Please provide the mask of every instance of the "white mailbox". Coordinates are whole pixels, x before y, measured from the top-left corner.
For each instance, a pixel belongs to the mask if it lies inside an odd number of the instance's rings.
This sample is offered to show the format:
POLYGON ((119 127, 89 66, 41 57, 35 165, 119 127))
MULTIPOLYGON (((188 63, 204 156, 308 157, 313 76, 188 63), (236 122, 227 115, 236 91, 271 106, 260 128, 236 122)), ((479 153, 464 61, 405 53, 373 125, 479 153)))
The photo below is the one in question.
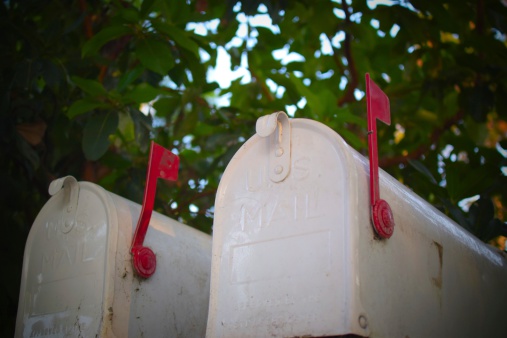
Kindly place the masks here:
POLYGON ((205 332, 209 300, 209 281, 211 254, 211 237, 157 213, 153 213, 144 243, 155 252, 157 260, 157 270, 149 279, 143 279, 134 274, 131 262, 130 247, 134 230, 140 214, 141 206, 109 192, 94 184, 85 182, 78 183, 72 176, 54 181, 50 188, 51 198, 41 210, 32 227, 26 244, 16 328, 16 337, 203 337, 205 332))
POLYGON ((390 204, 396 226, 390 239, 377 239, 370 220, 369 163, 364 157, 352 149, 333 131, 322 124, 306 119, 288 119, 285 113, 276 113, 257 121, 257 134, 247 141, 230 162, 221 180, 216 200, 213 236, 211 290, 207 337, 285 337, 330 336, 352 334, 367 337, 507 337, 504 310, 507 303, 507 262, 505 254, 481 242, 386 173, 380 171, 380 189, 383 197, 390 204))

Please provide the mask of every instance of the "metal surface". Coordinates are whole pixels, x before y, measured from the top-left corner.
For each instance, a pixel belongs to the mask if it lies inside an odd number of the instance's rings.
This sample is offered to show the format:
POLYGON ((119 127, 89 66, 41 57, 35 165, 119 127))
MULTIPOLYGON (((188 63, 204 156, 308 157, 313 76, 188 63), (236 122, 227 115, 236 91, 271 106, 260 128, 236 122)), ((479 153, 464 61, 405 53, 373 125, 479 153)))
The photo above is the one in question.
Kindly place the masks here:
POLYGON ((153 251, 148 247, 144 246, 144 240, 149 224, 153 209, 156 193, 156 186, 158 178, 175 181, 178 177, 179 157, 173 154, 173 153, 152 141, 151 144, 144 196, 141 213, 137 225, 132 241, 132 245, 130 250, 132 255, 132 263, 136 272, 143 278, 148 278, 156 271, 156 257, 153 251))
POLYGON ((503 309, 507 299, 507 260, 503 253, 481 242, 380 169, 378 182, 384 198, 390 202, 397 229, 388 241, 378 240, 370 221, 369 162, 351 148, 333 131, 320 123, 303 119, 292 119, 291 123, 291 173, 281 182, 272 182, 268 171, 273 143, 267 138, 256 135, 249 139, 231 160, 220 183, 215 206, 210 304, 206 337, 274 337, 327 336, 351 334, 367 337, 507 337, 507 329, 503 320, 503 309))
POLYGON ((133 271, 130 254, 130 248, 136 223, 140 216, 141 206, 111 193, 92 183, 78 182, 68 177, 51 184, 52 197, 42 209, 33 224, 26 244, 16 328, 16 337, 203 337, 205 330, 209 298, 209 281, 211 253, 211 237, 153 211, 145 239, 157 254, 157 273, 148 279, 139 278, 133 271), (75 205, 74 224, 70 229, 64 224, 68 217, 68 205, 75 205))
POLYGON ((369 74, 366 74, 366 88, 367 106, 368 128, 368 143, 370 163, 370 195, 372 220, 375 230, 379 237, 384 238, 389 238, 393 235, 395 225, 392 211, 388 202, 380 198, 379 183, 379 174, 377 136, 376 120, 378 119, 388 125, 391 123, 390 115, 389 100, 383 91, 370 79, 369 74))

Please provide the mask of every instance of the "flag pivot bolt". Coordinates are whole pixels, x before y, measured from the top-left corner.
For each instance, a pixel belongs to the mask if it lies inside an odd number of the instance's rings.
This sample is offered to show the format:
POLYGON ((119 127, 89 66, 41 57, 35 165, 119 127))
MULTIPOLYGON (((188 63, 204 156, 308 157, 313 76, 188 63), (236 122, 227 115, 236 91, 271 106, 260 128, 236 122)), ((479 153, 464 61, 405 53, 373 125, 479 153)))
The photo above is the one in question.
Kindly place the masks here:
POLYGON ((141 277, 146 278, 150 277, 155 272, 156 268, 156 257, 154 253, 150 248, 142 246, 138 246, 133 248, 131 252, 133 257, 133 264, 136 271, 141 277))
POLYGON ((374 206, 373 204, 372 212, 372 216, 375 229, 378 235, 383 238, 387 238, 391 237, 394 230, 394 220, 392 211, 388 203, 384 199, 379 199, 374 206))

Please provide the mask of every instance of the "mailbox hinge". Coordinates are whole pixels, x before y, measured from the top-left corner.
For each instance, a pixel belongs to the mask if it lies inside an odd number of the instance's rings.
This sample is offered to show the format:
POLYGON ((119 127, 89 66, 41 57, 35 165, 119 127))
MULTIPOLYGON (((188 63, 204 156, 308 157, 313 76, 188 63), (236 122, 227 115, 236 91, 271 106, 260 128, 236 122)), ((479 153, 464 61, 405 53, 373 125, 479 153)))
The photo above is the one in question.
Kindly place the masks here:
POLYGON ((276 183, 283 181, 290 174, 291 160, 291 125, 288 117, 285 112, 280 111, 260 118, 256 122, 256 132, 261 137, 270 137, 269 160, 269 176, 272 181, 276 183))
POLYGON ((60 192, 63 188, 64 194, 65 211, 62 213, 63 217, 60 230, 64 233, 68 233, 72 230, 76 223, 76 211, 78 206, 79 194, 80 189, 79 184, 76 179, 72 176, 66 176, 52 181, 49 187, 49 194, 53 196, 60 192))

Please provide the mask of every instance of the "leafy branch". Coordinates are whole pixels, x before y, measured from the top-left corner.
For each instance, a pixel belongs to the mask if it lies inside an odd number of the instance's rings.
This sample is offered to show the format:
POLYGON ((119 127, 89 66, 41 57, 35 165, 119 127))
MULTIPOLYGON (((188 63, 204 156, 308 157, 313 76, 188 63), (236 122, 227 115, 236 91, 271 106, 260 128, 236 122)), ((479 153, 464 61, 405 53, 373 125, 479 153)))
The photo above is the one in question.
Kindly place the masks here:
POLYGON ((443 133, 449 130, 452 126, 456 124, 463 119, 464 114, 463 110, 459 110, 456 114, 445 121, 442 126, 433 130, 429 138, 429 143, 426 144, 422 144, 417 148, 411 152, 406 155, 401 155, 392 157, 388 157, 379 159, 379 166, 383 167, 387 167, 396 166, 400 164, 406 164, 410 160, 418 159, 429 151, 434 144, 439 140, 443 133))
POLYGON ((79 0, 79 7, 84 17, 84 23, 85 35, 87 39, 91 39, 93 36, 92 20, 92 16, 88 13, 87 12, 88 8, 86 0, 79 0))
POLYGON ((338 99, 337 103, 338 107, 342 107, 347 103, 356 102, 354 92, 358 85, 359 81, 358 74, 352 52, 351 44, 352 36, 349 30, 351 25, 350 12, 350 8, 346 1, 342 1, 343 10, 345 14, 345 28, 344 30, 345 34, 345 38, 343 43, 344 55, 347 61, 347 66, 349 74, 349 81, 345 93, 342 97, 338 99))

